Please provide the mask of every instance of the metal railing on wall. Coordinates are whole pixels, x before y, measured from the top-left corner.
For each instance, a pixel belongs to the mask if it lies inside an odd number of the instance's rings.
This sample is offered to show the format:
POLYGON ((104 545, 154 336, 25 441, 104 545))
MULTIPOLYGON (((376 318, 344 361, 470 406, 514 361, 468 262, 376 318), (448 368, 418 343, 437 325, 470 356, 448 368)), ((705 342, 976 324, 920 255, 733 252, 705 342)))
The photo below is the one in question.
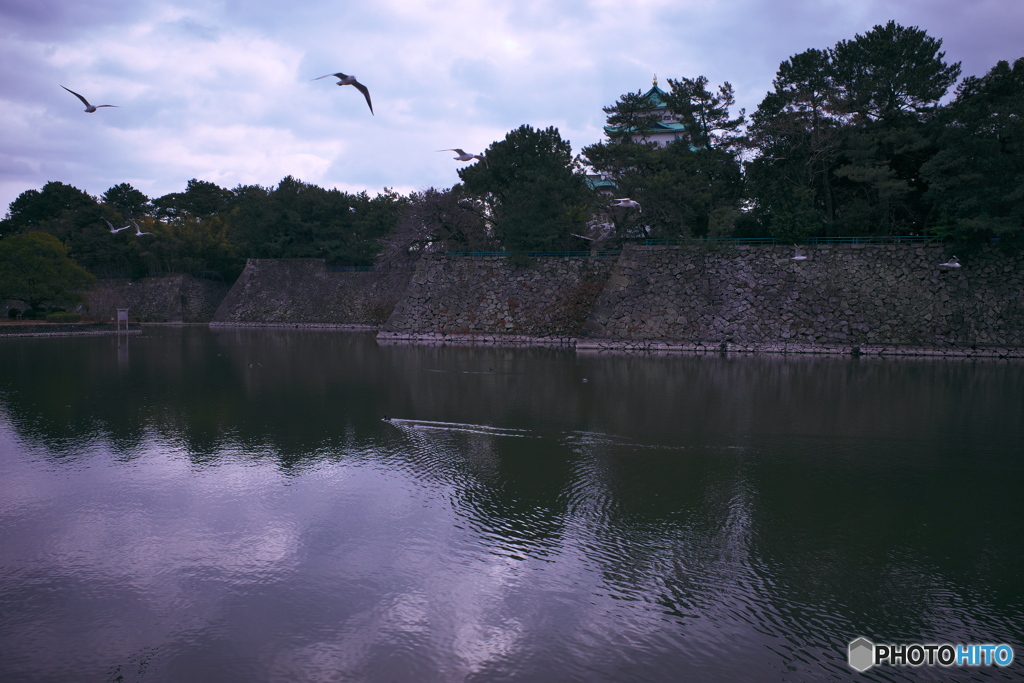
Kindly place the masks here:
POLYGON ((446 256, 471 257, 506 257, 516 255, 516 256, 539 257, 596 257, 617 256, 621 254, 621 250, 617 249, 609 249, 607 250, 580 250, 516 252, 497 251, 475 252, 440 252, 446 256))
POLYGON ((777 242, 775 238, 766 237, 762 238, 642 238, 637 243, 647 246, 674 245, 701 244, 757 245, 775 245, 777 242))
POLYGON ((904 236, 866 236, 844 237, 814 237, 810 238, 809 243, 813 245, 824 244, 923 244, 938 240, 935 236, 915 235, 906 235, 904 236))

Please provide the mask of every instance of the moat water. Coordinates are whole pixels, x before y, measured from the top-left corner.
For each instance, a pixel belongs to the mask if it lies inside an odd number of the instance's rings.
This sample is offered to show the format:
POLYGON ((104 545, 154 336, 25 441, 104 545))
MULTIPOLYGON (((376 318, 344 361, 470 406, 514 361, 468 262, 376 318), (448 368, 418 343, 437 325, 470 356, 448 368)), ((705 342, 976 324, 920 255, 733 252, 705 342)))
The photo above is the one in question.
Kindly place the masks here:
POLYGON ((588 354, 565 350, 378 345, 372 335, 325 331, 148 327, 132 338, 0 339, 0 681, 610 681, 1019 680, 1024 672, 1024 363, 833 358, 588 354), (877 667, 858 675, 846 663, 847 644, 862 635, 877 643, 1008 643, 1018 657, 1009 667, 877 667))

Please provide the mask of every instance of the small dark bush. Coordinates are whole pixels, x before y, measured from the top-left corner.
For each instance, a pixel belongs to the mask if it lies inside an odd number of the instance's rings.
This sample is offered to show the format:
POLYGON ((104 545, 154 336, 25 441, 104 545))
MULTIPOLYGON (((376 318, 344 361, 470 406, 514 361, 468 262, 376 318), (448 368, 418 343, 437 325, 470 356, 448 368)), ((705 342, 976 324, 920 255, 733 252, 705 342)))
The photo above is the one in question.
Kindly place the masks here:
POLYGON ((81 318, 80 314, 65 312, 54 312, 46 315, 45 319, 47 322, 62 323, 67 323, 78 322, 81 318))

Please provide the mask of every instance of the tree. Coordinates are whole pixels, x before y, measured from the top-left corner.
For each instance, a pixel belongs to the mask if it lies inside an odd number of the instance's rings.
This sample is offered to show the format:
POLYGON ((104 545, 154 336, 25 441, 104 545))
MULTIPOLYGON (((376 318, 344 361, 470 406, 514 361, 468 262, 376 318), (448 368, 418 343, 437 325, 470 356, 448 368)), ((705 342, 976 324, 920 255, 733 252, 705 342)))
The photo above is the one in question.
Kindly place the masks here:
POLYGON ((938 153, 922 167, 922 173, 929 183, 928 196, 939 212, 939 232, 943 234, 997 236, 1024 234, 1024 58, 1019 58, 1012 64, 1002 60, 983 77, 969 77, 961 83, 955 100, 940 117, 943 124, 938 153))
POLYGON ((937 151, 937 132, 932 123, 940 100, 959 75, 960 64, 945 64, 940 40, 932 38, 920 29, 903 27, 891 21, 851 41, 840 41, 830 52, 836 83, 851 117, 835 178, 837 228, 846 234, 871 233, 927 232, 930 223, 929 208, 924 198, 927 187, 921 174, 922 167, 937 151))
POLYGON ((609 214, 615 226, 618 240, 642 236, 667 238, 718 237, 729 235, 739 215, 739 204, 743 188, 743 179, 738 160, 727 150, 701 148, 693 149, 686 140, 677 140, 661 148, 651 144, 624 142, 599 143, 584 148, 582 154, 592 168, 614 180, 618 196, 631 198, 641 205, 643 213, 609 214))
POLYGON ((606 115, 606 124, 605 131, 611 141, 616 142, 625 142, 632 141, 635 134, 641 137, 640 142, 646 142, 645 133, 650 130, 658 115, 648 98, 639 91, 635 93, 627 93, 621 96, 612 106, 602 108, 606 115))
POLYGON ((95 278, 68 256, 69 249, 52 235, 38 232, 30 232, 10 236, 0 240, 0 299, 9 299, 25 303, 31 309, 39 309, 45 305, 52 307, 63 307, 82 301, 79 291, 93 285, 95 278))
POLYGON ((747 164, 747 177, 752 195, 755 199, 755 212, 769 234, 788 241, 800 241, 822 230, 828 235, 835 216, 833 183, 838 154, 844 139, 845 109, 833 76, 831 58, 826 50, 809 49, 781 63, 773 84, 774 90, 767 94, 751 118, 749 141, 759 155, 747 164))
POLYGON ((890 20, 885 26, 877 25, 868 33, 856 36, 852 41, 840 41, 831 51, 837 81, 843 90, 849 109, 865 119, 880 120, 896 116, 923 117, 933 112, 936 105, 960 75, 960 63, 946 64, 943 60, 945 53, 940 51, 942 41, 928 36, 926 32, 916 27, 906 28, 890 20))
POLYGON ((737 118, 730 118, 729 109, 735 102, 729 83, 722 84, 717 94, 707 91, 708 80, 702 76, 695 79, 668 80, 672 91, 665 98, 667 108, 682 119, 686 136, 660 147, 653 143, 635 142, 631 135, 621 134, 625 125, 627 131, 645 130, 652 105, 641 96, 625 95, 604 111, 609 115, 606 130, 610 140, 585 147, 581 155, 589 166, 615 183, 617 196, 631 198, 641 205, 643 213, 611 211, 606 207, 604 213, 615 228, 614 242, 633 237, 715 237, 730 234, 739 216, 739 202, 742 191, 742 173, 737 157, 744 117, 742 110, 737 118))
POLYGON ((463 185, 457 185, 447 190, 429 189, 411 194, 395 227, 385 239, 383 251, 377 262, 381 267, 408 267, 423 254, 450 251, 490 251, 496 248, 495 239, 488 233, 481 207, 478 202, 468 195, 463 185))
POLYGON ((736 118, 730 118, 730 109, 735 103, 734 91, 730 83, 725 81, 714 94, 707 89, 708 79, 702 75, 695 79, 685 78, 677 80, 669 78, 670 92, 665 100, 669 109, 680 116, 688 134, 691 145, 697 148, 735 150, 739 144, 742 136, 741 129, 745 121, 745 113, 742 108, 736 118))
POLYGON ((405 200, 389 189, 372 198, 364 192, 353 195, 333 189, 324 189, 288 176, 280 181, 276 189, 257 186, 239 186, 233 191, 235 207, 227 218, 230 239, 241 255, 260 258, 318 257, 340 265, 370 265, 380 252, 382 240, 395 226, 405 200))
POLYGON ((67 213, 74 213, 84 209, 98 206, 95 198, 79 189, 60 182, 52 181, 46 183, 41 190, 27 190, 20 195, 10 204, 7 216, 3 223, 3 233, 24 232, 37 229, 44 222, 60 218, 67 213))
POLYGON ((152 208, 148 197, 128 183, 121 183, 108 189, 102 196, 103 203, 112 208, 126 218, 130 218, 149 214, 152 208))
POLYGON ((186 190, 181 193, 171 193, 155 199, 153 203, 156 207, 158 216, 164 218, 182 218, 186 216, 193 216, 201 218, 211 217, 228 212, 233 206, 233 196, 231 192, 211 182, 194 179, 190 179, 187 184, 186 190))
POLYGON ((459 174, 468 192, 480 201, 493 234, 507 251, 559 250, 572 248, 578 241, 572 235, 581 231, 589 217, 595 198, 587 186, 582 168, 573 156, 570 143, 562 139, 556 127, 540 130, 524 125, 507 134, 504 140, 492 143, 485 154, 486 163, 477 163, 459 170, 459 174))

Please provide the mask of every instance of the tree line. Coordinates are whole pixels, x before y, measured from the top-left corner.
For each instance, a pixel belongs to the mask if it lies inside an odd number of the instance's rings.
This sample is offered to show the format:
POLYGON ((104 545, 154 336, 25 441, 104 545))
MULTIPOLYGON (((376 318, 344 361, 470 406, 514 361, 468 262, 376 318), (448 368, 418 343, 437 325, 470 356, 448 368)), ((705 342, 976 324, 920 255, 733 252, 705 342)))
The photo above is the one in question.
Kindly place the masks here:
POLYGON ((984 76, 960 79, 960 63, 947 63, 940 41, 921 30, 890 22, 827 49, 808 49, 781 63, 771 88, 753 114, 735 110, 734 90, 728 82, 714 89, 705 77, 670 79, 659 109, 641 92, 627 93, 605 109, 607 139, 584 148, 577 157, 556 128, 520 127, 488 146, 483 161, 462 167, 455 186, 401 195, 388 189, 374 197, 321 188, 288 176, 275 187, 241 185, 231 190, 193 178, 183 191, 151 199, 125 182, 97 197, 58 181, 15 198, 0 226, 0 282, 9 281, 11 258, 2 244, 13 236, 37 231, 57 238, 72 259, 96 277, 136 277, 178 272, 233 281, 249 258, 317 257, 342 266, 406 266, 427 251, 533 251, 613 248, 632 238, 774 237, 791 243, 817 236, 920 234, 948 240, 1015 240, 1024 230, 1024 58, 997 64, 984 76), (666 114, 683 124, 678 139, 661 147, 644 138, 653 121, 666 114), (616 197, 632 197, 643 211, 617 209, 587 178, 609 181, 616 197))

